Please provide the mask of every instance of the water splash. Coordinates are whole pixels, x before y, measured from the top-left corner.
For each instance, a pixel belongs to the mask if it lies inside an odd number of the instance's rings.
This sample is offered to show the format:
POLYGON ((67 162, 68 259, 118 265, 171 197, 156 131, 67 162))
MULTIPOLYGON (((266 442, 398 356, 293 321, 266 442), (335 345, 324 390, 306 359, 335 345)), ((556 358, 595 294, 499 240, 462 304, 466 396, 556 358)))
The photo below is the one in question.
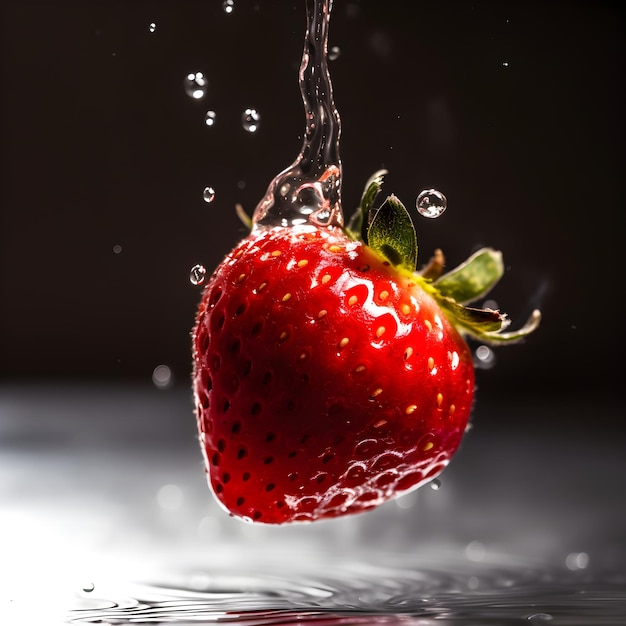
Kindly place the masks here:
POLYGON ((341 202, 341 163, 339 153, 339 144, 341 128, 339 115, 334 104, 332 86, 328 69, 328 33, 332 0, 306 0, 307 29, 299 75, 299 84, 304 104, 306 122, 303 146, 295 162, 276 176, 271 182, 264 197, 256 208, 253 218, 254 228, 296 225, 309 223, 318 226, 343 227, 343 217, 341 202))

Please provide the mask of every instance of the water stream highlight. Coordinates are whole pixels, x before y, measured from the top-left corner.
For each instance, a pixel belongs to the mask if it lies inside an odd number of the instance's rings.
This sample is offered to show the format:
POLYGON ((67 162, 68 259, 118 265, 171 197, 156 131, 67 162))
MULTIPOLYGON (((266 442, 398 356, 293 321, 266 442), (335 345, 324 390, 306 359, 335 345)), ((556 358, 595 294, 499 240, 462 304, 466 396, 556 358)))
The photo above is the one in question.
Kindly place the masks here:
POLYGON ((342 174, 339 146, 341 127, 339 115, 334 103, 332 88, 328 66, 328 33, 332 0, 306 0, 307 26, 304 48, 299 75, 299 83, 305 109, 306 123, 303 146, 295 162, 276 176, 270 183, 265 196, 257 206, 253 218, 255 228, 309 224, 318 226, 343 227, 343 217, 341 202, 341 178, 342 174))

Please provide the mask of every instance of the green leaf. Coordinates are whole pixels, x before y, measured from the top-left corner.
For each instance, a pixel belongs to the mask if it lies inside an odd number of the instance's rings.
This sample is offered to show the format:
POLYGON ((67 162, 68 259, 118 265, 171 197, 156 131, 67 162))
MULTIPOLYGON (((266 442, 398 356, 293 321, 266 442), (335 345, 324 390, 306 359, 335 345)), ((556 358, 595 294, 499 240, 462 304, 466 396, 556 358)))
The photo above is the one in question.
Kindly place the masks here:
POLYGON ((501 252, 490 248, 483 248, 472 255, 463 263, 454 269, 438 278, 433 284, 443 296, 449 297, 462 304, 474 301, 483 296, 497 283, 504 273, 504 267, 501 252))
POLYGON ((509 344, 518 342, 534 331, 538 327, 541 320, 541 312, 537 309, 535 309, 527 321, 520 329, 504 333, 500 332, 489 332, 480 336, 479 339, 485 343, 493 345, 509 344))
POLYGON ((374 173, 367 181, 361 199, 360 205, 350 219, 346 230, 351 237, 357 240, 365 240, 365 235, 364 230, 368 222, 368 214, 376 198, 382 187, 384 175, 387 174, 387 170, 381 169, 374 173))
POLYGON ((459 331, 471 336, 485 344, 496 345, 519 342, 538 327, 541 319, 541 314, 539 310, 534 310, 527 322, 519 329, 515 331, 501 332, 510 326, 510 321, 506 315, 494 310, 466 307, 449 298, 440 298, 439 302, 449 313, 459 331))
POLYGON ((486 334, 491 334, 498 333, 509 325, 509 321, 506 316, 497 311, 490 309, 481 309, 463 306, 451 298, 442 298, 439 303, 450 312, 456 326, 466 333, 478 338, 486 334))
POLYGON ((415 270, 417 259, 417 239, 414 225, 408 212, 402 203, 395 195, 390 195, 375 213, 367 230, 366 243, 375 251, 384 257, 395 266, 400 266, 411 272, 415 270))

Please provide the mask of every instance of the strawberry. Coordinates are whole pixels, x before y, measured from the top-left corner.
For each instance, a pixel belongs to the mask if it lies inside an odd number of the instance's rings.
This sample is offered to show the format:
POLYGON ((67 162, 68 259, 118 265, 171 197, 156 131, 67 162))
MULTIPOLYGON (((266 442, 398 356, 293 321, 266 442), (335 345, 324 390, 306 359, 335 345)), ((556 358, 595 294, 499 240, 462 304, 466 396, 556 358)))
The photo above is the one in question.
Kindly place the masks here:
POLYGON ((411 219, 401 202, 393 194, 377 209, 371 208, 381 186, 384 172, 377 173, 368 183, 359 209, 347 228, 296 219, 296 225, 265 226, 257 222, 251 233, 221 263, 204 288, 193 334, 193 380, 198 429, 210 484, 220 504, 233 515, 246 520, 272 524, 317 520, 365 511, 434 479, 444 468, 458 448, 469 419, 474 393, 474 367, 466 335, 491 344, 518 341, 534 329, 540 320, 538 311, 518 332, 503 332, 509 320, 497 311, 463 306, 487 293, 504 272, 501 253, 482 248, 459 267, 442 275, 443 257, 438 251, 424 270, 416 272, 417 242, 411 219))

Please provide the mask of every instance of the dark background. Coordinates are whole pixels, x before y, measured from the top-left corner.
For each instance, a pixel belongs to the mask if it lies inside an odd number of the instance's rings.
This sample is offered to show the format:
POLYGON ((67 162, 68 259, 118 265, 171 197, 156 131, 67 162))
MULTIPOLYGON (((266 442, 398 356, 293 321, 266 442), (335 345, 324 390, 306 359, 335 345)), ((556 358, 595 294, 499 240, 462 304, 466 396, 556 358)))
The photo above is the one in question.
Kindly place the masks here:
MULTIPOLYGON (((4 2, 1 14, 0 381, 150 382, 154 367, 167 363, 180 386, 188 384, 191 361, 189 335, 201 289, 189 284, 189 269, 198 262, 211 269, 245 232, 233 211, 237 201, 251 212, 273 176, 294 160, 301 146, 304 118, 297 80, 305 24, 304 1, 236 1, 232 14, 224 12, 221 0, 128 2, 26 1, 4 2), (182 88, 186 73, 202 71, 210 82, 205 98, 193 101, 182 88), (241 127, 241 113, 247 106, 259 109, 260 129, 252 135, 241 127), (217 191, 213 204, 203 202, 202 189, 209 184, 217 191), (214 127, 206 127, 202 119, 209 108, 218 114, 214 127)), ((329 41, 342 52, 330 65, 337 107, 342 117, 343 200, 346 214, 357 204, 365 181, 378 167, 389 169, 384 190, 397 194, 414 212, 423 264, 436 246, 444 249, 451 268, 483 244, 503 249, 507 273, 491 295, 519 326, 536 306, 544 312, 542 327, 523 344, 496 350, 497 367, 479 372, 479 395, 502 394, 511 400, 539 396, 558 404, 560 398, 585 394, 601 403, 618 397, 623 377, 620 364, 624 343, 618 265, 623 236, 620 228, 624 204, 624 20, 616 2, 534 2, 492 1, 390 2, 335 0, 329 41), (437 220, 422 219, 414 209, 416 195, 425 187, 436 187, 448 195, 448 211, 437 220)))

